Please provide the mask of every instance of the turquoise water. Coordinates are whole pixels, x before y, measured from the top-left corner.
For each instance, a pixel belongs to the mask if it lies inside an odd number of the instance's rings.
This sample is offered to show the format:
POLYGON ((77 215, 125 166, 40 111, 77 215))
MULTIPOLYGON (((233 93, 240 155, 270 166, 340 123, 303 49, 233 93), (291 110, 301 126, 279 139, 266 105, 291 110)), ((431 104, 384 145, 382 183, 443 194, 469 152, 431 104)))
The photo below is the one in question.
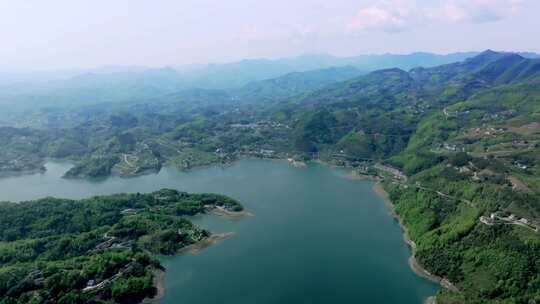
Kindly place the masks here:
POLYGON ((345 171, 332 169, 318 165, 311 165, 306 168, 294 168, 285 163, 257 160, 243 160, 226 169, 215 167, 184 173, 166 167, 159 174, 127 179, 111 178, 100 181, 79 181, 60 179, 61 175, 69 168, 69 164, 49 163, 45 174, 0 179, 0 200, 24 200, 47 196, 75 198, 120 192, 147 192, 166 187, 193 192, 216 192, 229 195, 241 201, 254 216, 238 220, 233 220, 212 216, 197 216, 193 221, 214 232, 236 232, 234 236, 205 250, 197 255, 188 254, 165 258, 167 292, 161 303, 165 304, 180 303, 198 304, 215 303, 393 303, 422 303, 424 299, 436 293, 438 286, 415 275, 408 266, 410 251, 403 241, 399 226, 389 213, 381 197, 372 191, 372 182, 348 179, 345 171))

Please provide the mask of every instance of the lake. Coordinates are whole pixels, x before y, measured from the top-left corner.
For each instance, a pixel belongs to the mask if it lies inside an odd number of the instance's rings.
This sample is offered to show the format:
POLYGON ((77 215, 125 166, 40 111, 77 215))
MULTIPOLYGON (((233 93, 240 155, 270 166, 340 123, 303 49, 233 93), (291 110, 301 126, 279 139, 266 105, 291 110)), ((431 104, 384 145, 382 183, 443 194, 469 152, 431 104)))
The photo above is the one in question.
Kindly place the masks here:
POLYGON ((190 254, 162 258, 167 271, 165 283, 167 291, 162 304, 184 303, 193 304, 233 303, 237 304, 292 303, 344 303, 419 304, 438 290, 438 285, 416 276, 408 266, 410 251, 403 240, 399 225, 391 216, 382 198, 372 190, 373 182, 350 179, 346 171, 313 164, 305 168, 295 168, 284 162, 257 160, 242 160, 227 168, 213 167, 186 172, 180 172, 172 168, 165 168, 158 174, 126 179, 114 177, 99 181, 65 180, 60 176, 71 167, 69 163, 48 162, 46 173, 0 179, 0 200, 20 201, 50 196, 69 198, 81 198, 96 195, 123 192, 148 192, 164 188, 173 188, 190 192, 214 192, 228 195, 239 200, 253 216, 237 220, 205 215, 195 217, 194 222, 213 232, 235 232, 235 235, 195 255, 190 254))

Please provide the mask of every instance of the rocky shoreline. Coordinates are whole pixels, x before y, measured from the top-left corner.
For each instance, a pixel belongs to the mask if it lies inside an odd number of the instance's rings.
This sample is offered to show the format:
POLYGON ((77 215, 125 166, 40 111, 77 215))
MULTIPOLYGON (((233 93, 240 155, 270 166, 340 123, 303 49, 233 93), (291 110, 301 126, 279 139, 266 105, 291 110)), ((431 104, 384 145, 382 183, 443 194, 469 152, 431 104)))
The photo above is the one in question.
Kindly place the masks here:
POLYGON ((164 297, 165 293, 165 271, 160 269, 157 269, 153 271, 153 284, 156 289, 156 293, 154 297, 150 298, 144 299, 142 303, 148 304, 159 303, 160 300, 164 297))
POLYGON ((219 206, 207 207, 205 205, 205 211, 209 214, 210 214, 223 217, 230 219, 240 219, 247 216, 254 216, 251 213, 244 210, 242 211, 231 211, 219 206))
POLYGON ((179 250, 177 253, 180 254, 188 253, 193 254, 198 254, 205 249, 217 243, 235 235, 235 233, 233 232, 227 232, 229 233, 214 234, 194 244, 185 247, 179 250))

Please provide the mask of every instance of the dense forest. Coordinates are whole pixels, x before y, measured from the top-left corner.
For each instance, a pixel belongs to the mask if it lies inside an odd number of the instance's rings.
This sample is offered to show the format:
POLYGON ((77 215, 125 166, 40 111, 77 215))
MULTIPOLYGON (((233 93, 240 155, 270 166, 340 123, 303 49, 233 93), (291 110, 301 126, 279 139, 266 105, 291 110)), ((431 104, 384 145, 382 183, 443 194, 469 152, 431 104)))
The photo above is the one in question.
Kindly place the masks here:
POLYGON ((243 208, 238 202, 225 196, 210 194, 190 194, 167 189, 147 194, 121 194, 78 200, 50 198, 18 203, 5 202, 0 205, 0 304, 21 303, 137 303, 156 294, 155 279, 156 271, 163 268, 155 255, 171 255, 186 247, 209 237, 210 233, 192 224, 188 217, 218 206, 231 211, 239 211, 243 208))

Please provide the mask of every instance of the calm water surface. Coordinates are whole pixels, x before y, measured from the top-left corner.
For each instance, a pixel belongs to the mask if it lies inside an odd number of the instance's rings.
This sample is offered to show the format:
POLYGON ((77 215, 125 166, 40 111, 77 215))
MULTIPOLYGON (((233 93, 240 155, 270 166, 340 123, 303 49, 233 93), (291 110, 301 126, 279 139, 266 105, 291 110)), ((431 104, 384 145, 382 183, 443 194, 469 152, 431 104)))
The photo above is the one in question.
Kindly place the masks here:
POLYGON ((159 174, 127 179, 111 178, 100 181, 76 181, 59 178, 71 165, 64 163, 47 163, 47 173, 27 176, 0 179, 0 200, 20 201, 47 196, 77 198, 121 192, 147 192, 166 187, 193 192, 214 192, 226 194, 240 200, 254 216, 239 220, 229 220, 213 216, 199 216, 194 219, 196 223, 214 232, 236 232, 235 236, 207 249, 198 255, 185 255, 165 258, 167 292, 162 304, 269 303, 358 303, 419 304, 438 290, 436 285, 414 275, 407 263, 410 252, 403 241, 399 226, 390 215, 382 199, 373 191, 371 182, 348 179, 345 171, 331 169, 318 165, 311 165, 307 168, 293 168, 284 163, 256 160, 243 160, 226 169, 216 167, 184 173, 165 167, 159 174))

